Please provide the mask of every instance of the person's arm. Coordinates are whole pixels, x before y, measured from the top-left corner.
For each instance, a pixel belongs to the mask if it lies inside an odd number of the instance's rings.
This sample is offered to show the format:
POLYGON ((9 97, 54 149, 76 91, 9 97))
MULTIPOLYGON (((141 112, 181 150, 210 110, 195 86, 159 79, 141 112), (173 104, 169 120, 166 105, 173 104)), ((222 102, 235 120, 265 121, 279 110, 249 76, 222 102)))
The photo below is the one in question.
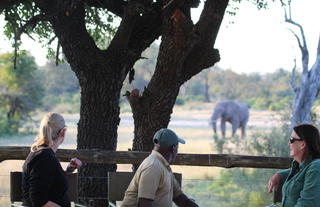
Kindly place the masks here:
POLYGON ((315 167, 310 166, 310 167, 306 173, 302 191, 301 190, 299 198, 295 206, 293 207, 303 207, 307 206, 320 207, 319 202, 320 182, 320 166, 313 166, 315 167))
POLYGON ((159 188, 160 180, 162 176, 161 170, 157 167, 152 165, 145 169, 141 171, 139 178, 138 185, 138 203, 141 202, 141 204, 137 206, 153 206, 153 200, 155 200, 155 196, 158 189, 159 188))
POLYGON ((279 186, 281 186, 281 185, 288 176, 290 172, 290 169, 285 169, 287 170, 283 170, 276 173, 269 179, 268 184, 268 193, 272 193, 274 189, 275 190, 278 190, 279 186))
POLYGON ((138 203, 138 207, 154 207, 153 202, 153 200, 144 198, 139 198, 138 203))
POLYGON ((182 207, 200 207, 193 201, 195 200, 190 199, 183 193, 181 194, 173 199, 173 200, 177 206, 182 207))
POLYGON ((185 207, 198 207, 198 206, 194 201, 194 200, 189 198, 183 193, 179 184, 174 175, 172 173, 173 179, 173 199, 174 203, 178 206, 185 207))
POLYGON ((66 173, 70 173, 71 174, 75 169, 79 169, 82 165, 82 164, 81 160, 80 160, 76 158, 72 158, 70 161, 70 162, 67 167, 65 171, 66 173))
POLYGON ((44 205, 41 207, 61 207, 61 206, 51 201, 49 201, 44 205))

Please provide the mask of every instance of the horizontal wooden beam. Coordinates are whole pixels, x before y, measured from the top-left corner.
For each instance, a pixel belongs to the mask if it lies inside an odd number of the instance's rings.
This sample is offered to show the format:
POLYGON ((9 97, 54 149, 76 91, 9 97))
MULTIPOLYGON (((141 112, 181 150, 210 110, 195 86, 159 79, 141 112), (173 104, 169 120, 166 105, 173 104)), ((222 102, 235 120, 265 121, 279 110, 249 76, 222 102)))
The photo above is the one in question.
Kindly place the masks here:
MULTIPOLYGON (((277 157, 253 156, 224 154, 191 154, 179 153, 173 165, 200 166, 210 166, 228 168, 240 167, 251 168, 267 168, 282 169, 289 168, 292 160, 291 158, 277 157)), ((130 151, 111 151, 96 149, 87 150, 59 149, 56 154, 57 158, 62 162, 69 162, 71 158, 76 157, 84 162, 93 163, 118 164, 140 164, 150 153, 146 152, 130 151)), ((24 160, 30 151, 30 147, 0 146, 0 162, 7 160, 24 160)))

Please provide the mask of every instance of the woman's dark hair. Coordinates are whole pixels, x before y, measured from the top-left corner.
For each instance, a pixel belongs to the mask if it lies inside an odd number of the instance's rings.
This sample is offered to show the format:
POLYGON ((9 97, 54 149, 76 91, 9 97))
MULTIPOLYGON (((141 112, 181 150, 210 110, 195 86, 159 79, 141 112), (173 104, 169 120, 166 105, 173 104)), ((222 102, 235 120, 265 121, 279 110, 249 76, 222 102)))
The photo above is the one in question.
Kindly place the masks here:
POLYGON ((316 127, 311 124, 302 124, 295 126, 293 129, 295 132, 301 139, 305 141, 308 147, 310 155, 313 158, 320 158, 320 138, 319 131, 316 127))

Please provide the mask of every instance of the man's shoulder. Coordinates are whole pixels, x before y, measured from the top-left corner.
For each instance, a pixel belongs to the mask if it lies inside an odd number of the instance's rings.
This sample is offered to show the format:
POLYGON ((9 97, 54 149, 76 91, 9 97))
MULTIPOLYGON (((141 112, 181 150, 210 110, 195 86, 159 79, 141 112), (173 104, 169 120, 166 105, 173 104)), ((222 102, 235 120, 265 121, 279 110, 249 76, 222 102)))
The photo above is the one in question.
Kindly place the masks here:
POLYGON ((160 168, 161 167, 161 163, 159 159, 154 155, 152 155, 152 154, 148 156, 141 164, 142 167, 147 168, 152 167, 156 168, 160 168))
POLYGON ((143 161, 139 167, 138 171, 137 169, 138 174, 146 174, 144 173, 151 174, 163 174, 166 170, 166 169, 162 162, 155 156, 150 155, 143 161))

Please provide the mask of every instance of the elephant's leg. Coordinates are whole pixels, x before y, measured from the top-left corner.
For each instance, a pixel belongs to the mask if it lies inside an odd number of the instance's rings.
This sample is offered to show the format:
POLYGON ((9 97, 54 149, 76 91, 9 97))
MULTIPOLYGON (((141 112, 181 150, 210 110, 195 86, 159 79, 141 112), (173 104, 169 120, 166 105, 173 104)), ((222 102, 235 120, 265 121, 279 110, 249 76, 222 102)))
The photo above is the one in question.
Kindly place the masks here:
POLYGON ((246 137, 246 127, 248 120, 248 118, 247 118, 240 123, 241 127, 241 137, 244 138, 246 137))
POLYGON ((242 126, 241 129, 241 137, 244 138, 246 137, 246 126, 242 126))
POLYGON ((226 121, 224 119, 221 119, 221 130, 222 136, 224 139, 225 135, 226 123, 226 121))
POLYGON ((239 119, 236 119, 236 118, 232 120, 232 137, 234 137, 237 129, 239 128, 240 124, 239 119))

